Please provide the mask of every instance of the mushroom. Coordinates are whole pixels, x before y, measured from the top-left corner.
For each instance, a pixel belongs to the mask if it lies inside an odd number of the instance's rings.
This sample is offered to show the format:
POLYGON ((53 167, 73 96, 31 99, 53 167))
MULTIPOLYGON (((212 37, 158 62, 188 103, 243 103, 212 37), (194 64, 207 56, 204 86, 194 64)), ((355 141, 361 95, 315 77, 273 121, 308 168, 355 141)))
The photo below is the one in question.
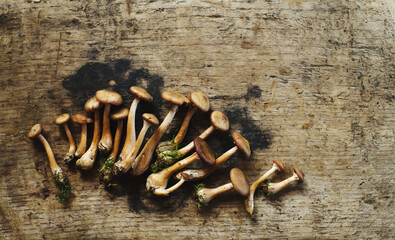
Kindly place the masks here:
POLYGON ((42 126, 40 123, 36 123, 31 129, 28 134, 29 139, 33 139, 37 138, 40 140, 44 147, 46 151, 49 161, 50 168, 52 173, 54 177, 54 181, 56 185, 59 190, 59 192, 57 195, 57 200, 61 202, 67 200, 72 192, 67 179, 66 176, 63 171, 59 166, 56 161, 52 150, 49 144, 43 135, 41 134, 42 130, 42 126))
POLYGON ((98 145, 100 138, 100 113, 99 109, 103 106, 102 105, 99 101, 97 101, 95 97, 91 97, 86 103, 84 107, 85 111, 88 112, 94 112, 94 131, 92 141, 90 146, 88 150, 76 161, 76 165, 83 170, 88 170, 92 168, 96 157, 98 146, 98 145))
POLYGON ((73 122, 77 122, 77 123, 81 124, 81 131, 80 142, 74 155, 76 156, 74 157, 80 157, 85 153, 87 145, 87 123, 92 123, 93 121, 92 119, 87 117, 85 114, 79 113, 72 116, 72 118, 73 122))
POLYGON ((55 123, 58 125, 64 126, 63 127, 64 129, 68 138, 69 144, 69 149, 64 158, 64 160, 66 163, 70 163, 74 158, 74 154, 76 149, 75 143, 73 139, 72 135, 68 126, 67 123, 70 119, 70 115, 67 113, 65 113, 60 115, 55 119, 55 123))
POLYGON ((134 176, 138 176, 144 173, 148 167, 153 155, 155 148, 159 142, 161 138, 170 125, 179 107, 183 105, 189 105, 190 103, 188 99, 184 96, 182 94, 168 91, 164 91, 161 95, 163 99, 173 104, 169 112, 161 124, 154 133, 148 141, 140 153, 135 160, 135 164, 132 173, 134 176))
POLYGON ((303 182, 304 180, 304 175, 302 171, 297 168, 293 168, 293 172, 294 172, 292 176, 280 182, 275 183, 267 182, 263 187, 264 192, 268 195, 276 194, 278 192, 289 185, 291 183, 296 181, 303 182))
POLYGON ((118 158, 118 161, 121 161, 131 152, 136 141, 135 124, 135 115, 138 104, 141 100, 143 100, 147 102, 152 102, 153 99, 151 95, 144 89, 136 86, 133 86, 129 89, 131 93, 135 95, 135 97, 131 105, 128 118, 126 134, 125 142, 121 152, 118 158))
POLYGON ((152 125, 156 126, 159 124, 159 120, 152 114, 151 114, 146 113, 142 115, 144 122, 143 126, 136 141, 132 150, 122 161, 118 161, 115 163, 114 170, 114 175, 116 175, 120 172, 126 173, 134 164, 133 164, 136 157, 144 139, 145 135, 147 131, 152 125))
POLYGON ((103 124, 102 137, 98 145, 99 151, 107 153, 108 152, 112 149, 113 143, 110 127, 109 115, 110 113, 111 105, 115 105, 117 106, 122 104, 122 99, 121 95, 113 91, 109 90, 100 90, 96 92, 95 96, 97 100, 105 105, 104 107, 103 118, 103 124))
POLYGON ((284 165, 281 161, 277 160, 274 160, 273 163, 272 168, 264 174, 250 186, 249 194, 247 199, 245 201, 245 205, 246 209, 251 215, 253 214, 254 206, 254 194, 256 189, 260 183, 264 181, 273 176, 276 172, 280 172, 284 171, 284 165))
MULTIPOLYGON (((153 172, 155 172, 167 167, 174 163, 177 160, 181 158, 191 151, 194 147, 193 141, 184 147, 180 149, 173 148, 173 149, 167 151, 163 151, 158 154, 158 158, 151 168, 153 172)), ((212 125, 199 135, 200 138, 205 139, 215 130, 224 131, 222 132, 228 131, 229 127, 229 121, 225 114, 219 111, 213 111, 210 116, 211 123, 212 125)))
POLYGON ((243 172, 239 169, 237 168, 233 168, 230 172, 230 178, 231 182, 215 188, 206 188, 203 186, 198 187, 196 191, 197 199, 199 206, 204 206, 215 197, 234 188, 238 193, 244 197, 248 195, 249 190, 249 186, 248 181, 245 176, 243 172))
POLYGON ((167 196, 169 192, 173 192, 173 189, 166 189, 169 178, 176 172, 185 167, 189 165, 199 159, 206 163, 210 165, 214 164, 215 160, 215 156, 214 153, 206 142, 200 137, 196 137, 194 140, 194 144, 196 152, 190 156, 181 160, 169 167, 161 171, 156 173, 152 173, 147 179, 146 187, 148 191, 150 191, 157 195, 167 196))
POLYGON ((114 145, 110 154, 105 161, 103 166, 100 171, 100 179, 105 182, 109 182, 111 180, 114 163, 116 159, 118 152, 121 140, 123 124, 123 120, 127 118, 129 113, 129 109, 127 108, 120 108, 110 114, 110 119, 114 121, 117 121, 117 126, 115 135, 114 140, 114 145))

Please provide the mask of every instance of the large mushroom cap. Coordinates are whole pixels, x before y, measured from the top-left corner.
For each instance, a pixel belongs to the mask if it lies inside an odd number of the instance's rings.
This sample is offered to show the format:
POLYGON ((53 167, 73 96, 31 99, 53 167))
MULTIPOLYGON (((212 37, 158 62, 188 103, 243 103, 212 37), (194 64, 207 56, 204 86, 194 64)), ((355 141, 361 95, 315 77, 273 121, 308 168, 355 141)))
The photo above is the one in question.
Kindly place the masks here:
POLYGON ((163 99, 173 104, 179 105, 180 106, 186 104, 186 105, 190 104, 190 101, 183 95, 179 93, 175 92, 167 91, 163 91, 161 95, 163 99))
POLYGON ((80 124, 88 123, 92 123, 93 121, 92 119, 87 117, 86 115, 81 113, 78 113, 72 116, 73 123, 74 122, 76 122, 80 124))
POLYGON ((280 161, 276 159, 277 160, 273 160, 273 164, 274 162, 280 170, 281 172, 284 171, 285 167, 284 169, 284 164, 280 161))
POLYGON ((91 98, 86 102, 84 106, 84 110, 87 112, 94 112, 101 108, 102 107, 102 103, 98 101, 97 101, 96 97, 93 97, 91 98))
POLYGON ((229 130, 229 121, 226 115, 223 113, 219 111, 213 111, 210 116, 210 118, 211 122, 215 129, 222 131, 226 131, 229 130))
POLYGON ((302 171, 297 168, 293 168, 293 170, 298 177, 299 179, 299 181, 303 182, 304 180, 304 173, 302 171))
POLYGON ((133 86, 129 89, 132 94, 133 94, 137 97, 147 102, 151 102, 153 99, 153 98, 145 89, 135 86, 133 86))
POLYGON ((129 109, 125 107, 126 108, 121 108, 114 111, 110 114, 110 119, 115 121, 118 120, 122 120, 127 118, 129 113, 129 109))
POLYGON ((193 104, 200 110, 204 112, 207 112, 210 108, 210 103, 209 99, 207 95, 201 92, 192 92, 190 95, 190 99, 193 104))
POLYGON ((249 158, 251 154, 251 151, 249 141, 245 139, 242 135, 237 132, 232 132, 232 137, 239 151, 243 153, 243 155, 247 158, 249 158))
POLYGON ((116 92, 109 90, 100 90, 96 92, 95 96, 98 101, 104 103, 104 104, 121 105, 123 101, 121 95, 116 92))
POLYGON ((70 120, 70 115, 67 113, 65 113, 60 115, 55 119, 55 123, 58 125, 61 125, 65 123, 70 120))
POLYGON ((199 137, 197 137, 194 139, 194 143, 196 152, 201 160, 209 165, 213 165, 215 162, 215 155, 213 151, 209 146, 206 141, 199 137))
POLYGON ((41 134, 42 129, 42 125, 39 123, 38 123, 34 125, 29 132, 28 135, 29 138, 32 139, 36 138, 37 136, 41 134))
POLYGON ((144 120, 145 120, 151 124, 155 126, 157 126, 159 123, 159 121, 155 115, 147 113, 144 113, 142 116, 144 120))
POLYGON ((244 174, 241 170, 237 168, 233 168, 230 172, 230 178, 234 188, 239 194, 245 197, 248 196, 249 192, 249 184, 247 179, 244 174))

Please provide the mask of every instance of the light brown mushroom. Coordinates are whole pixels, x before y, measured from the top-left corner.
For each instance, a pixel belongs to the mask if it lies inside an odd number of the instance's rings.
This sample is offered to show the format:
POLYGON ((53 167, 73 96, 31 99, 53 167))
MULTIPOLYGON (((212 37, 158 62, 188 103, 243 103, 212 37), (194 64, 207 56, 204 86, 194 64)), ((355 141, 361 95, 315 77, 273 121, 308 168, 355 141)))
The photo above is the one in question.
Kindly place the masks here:
POLYGON ((136 86, 132 86, 129 90, 135 97, 131 105, 128 118, 126 134, 125 142, 117 161, 121 161, 125 159, 127 155, 131 152, 136 141, 135 119, 136 110, 138 105, 141 99, 142 100, 148 102, 152 102, 153 99, 151 95, 144 89, 136 86))
POLYGON ((292 176, 280 182, 274 183, 269 182, 266 184, 264 184, 263 188, 264 192, 268 195, 272 195, 275 194, 286 187, 293 182, 300 181, 298 182, 303 182, 304 180, 304 173, 300 170, 297 168, 293 168, 293 172, 294 172, 292 176))
POLYGON ((95 97, 91 97, 86 103, 84 107, 85 111, 88 112, 93 112, 94 114, 94 129, 92 141, 90 146, 88 150, 76 161, 76 165, 83 170, 88 170, 92 168, 97 154, 98 145, 100 138, 100 119, 101 119, 99 110, 102 106, 102 103, 98 102, 95 97))
POLYGON ((157 129, 148 141, 140 153, 137 157, 135 161, 135 165, 132 172, 133 176, 138 176, 144 173, 147 169, 149 165, 156 147, 162 137, 170 125, 179 107, 183 105, 189 105, 190 103, 188 99, 184 96, 182 94, 173 92, 166 91, 161 94, 163 99, 173 104, 172 105, 171 109, 161 124, 157 129))
POLYGON ((63 126, 63 127, 68 138, 69 144, 69 149, 64 158, 64 160, 66 163, 70 163, 74 158, 74 154, 76 149, 75 143, 70 130, 67 124, 67 123, 70 119, 70 115, 67 113, 65 113, 60 115, 55 119, 55 123, 58 125, 63 126))
POLYGON ((96 92, 95 96, 97 100, 98 101, 104 104, 103 120, 102 135, 101 139, 98 146, 99 150, 100 151, 105 153, 109 152, 112 148, 113 144, 113 141, 111 133, 109 116, 110 114, 111 105, 113 105, 117 106, 122 104, 122 99, 121 95, 113 91, 109 90, 100 90, 96 92))
POLYGON ((72 116, 72 118, 73 122, 77 122, 77 123, 81 124, 81 132, 80 141, 76 151, 75 152, 75 157, 80 157, 85 153, 87 146, 87 123, 92 123, 94 119, 88 118, 85 114, 79 113, 72 116))

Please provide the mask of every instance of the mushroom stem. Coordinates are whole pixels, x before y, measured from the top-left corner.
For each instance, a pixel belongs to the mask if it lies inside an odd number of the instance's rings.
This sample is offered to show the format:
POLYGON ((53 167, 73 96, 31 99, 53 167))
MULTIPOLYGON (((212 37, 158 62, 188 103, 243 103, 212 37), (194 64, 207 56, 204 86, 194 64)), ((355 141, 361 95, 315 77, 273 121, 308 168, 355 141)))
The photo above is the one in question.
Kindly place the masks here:
POLYGON ((199 203, 203 204, 204 205, 211 201, 214 198, 219 195, 232 189, 233 188, 233 184, 232 183, 228 183, 221 186, 214 188, 203 188, 197 191, 197 194, 199 203))
POLYGON ((158 189, 154 190, 154 194, 162 196, 168 196, 169 194, 170 193, 178 189, 185 181, 184 177, 183 179, 182 177, 178 182, 171 187, 166 189, 158 189))
POLYGON ((76 146, 71 133, 69 128, 67 124, 63 124, 64 129, 68 138, 69 144, 69 150, 65 157, 64 156, 64 160, 67 164, 68 163, 74 158, 74 154, 76 149, 76 146))
POLYGON ((81 126, 81 133, 80 142, 74 155, 76 156, 74 157, 79 157, 83 155, 85 153, 87 144, 87 123, 82 123, 81 126))
MULTIPOLYGON (((183 156, 187 154, 189 152, 194 148, 194 144, 192 140, 189 144, 178 150, 178 154, 179 156, 183 156)), ((199 135, 200 138, 205 139, 216 129, 211 125, 211 126, 204 131, 204 132, 199 135)))
POLYGON ((108 159, 112 159, 114 162, 117 156, 121 140, 123 124, 123 120, 118 120, 117 122, 117 126, 115 135, 114 140, 114 144, 112 150, 112 151, 108 157, 108 159))
POLYGON ((267 193, 270 194, 275 194, 286 187, 293 182, 297 181, 301 180, 300 179, 297 174, 297 173, 293 172, 295 173, 290 177, 280 182, 276 183, 268 183, 267 189, 267 193))
POLYGON ((176 144, 180 144, 184 138, 187 132, 188 128, 190 122, 192 117, 197 109, 195 106, 191 105, 190 106, 187 113, 186 114, 179 131, 175 138, 174 139, 174 143, 176 144))
POLYGON ((136 141, 135 122, 135 115, 137 107, 139 103, 140 99, 140 98, 135 97, 131 105, 128 117, 126 135, 125 142, 121 152, 118 158, 118 161, 121 161, 128 156, 129 153, 131 152, 136 141))
POLYGON ((49 161, 51 171, 53 174, 57 174, 59 171, 63 171, 62 170, 59 166, 56 161, 52 150, 49 144, 45 138, 41 133, 37 138, 41 141, 46 151, 49 161))
POLYGON ((102 136, 98 146, 99 150, 100 151, 105 152, 105 153, 110 151, 112 148, 113 143, 112 138, 110 127, 110 123, 109 116, 111 108, 111 104, 107 103, 106 103, 104 108, 103 117, 103 125, 102 136))

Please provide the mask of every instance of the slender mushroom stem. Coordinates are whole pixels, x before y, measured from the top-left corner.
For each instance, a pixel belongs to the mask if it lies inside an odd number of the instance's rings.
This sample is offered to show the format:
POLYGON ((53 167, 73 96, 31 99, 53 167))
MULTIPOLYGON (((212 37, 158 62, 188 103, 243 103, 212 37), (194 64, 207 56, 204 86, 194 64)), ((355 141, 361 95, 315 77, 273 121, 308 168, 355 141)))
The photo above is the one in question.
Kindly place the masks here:
POLYGON ((175 138, 174 139, 174 144, 180 144, 184 138, 187 132, 188 127, 191 119, 197 109, 195 106, 191 105, 190 106, 187 113, 186 114, 179 131, 175 138))
POLYGON ((74 155, 76 148, 75 142, 74 141, 70 130, 67 124, 63 124, 64 129, 68 138, 69 144, 70 145, 69 148, 68 152, 64 158, 64 160, 67 164, 68 163, 73 159, 74 159, 74 155))
POLYGON ((49 144, 45 138, 41 133, 37 138, 40 140, 44 147, 46 151, 49 161, 51 172, 54 174, 61 172, 62 170, 59 166, 56 161, 52 150, 49 144))
POLYGON ((232 189, 233 188, 233 184, 232 183, 228 183, 226 184, 225 184, 215 188, 203 188, 199 189, 196 193, 197 195, 198 201, 201 205, 205 205, 209 202, 214 198, 219 195, 232 189))
POLYGON ((128 117, 126 135, 125 142, 122 150, 118 158, 118 161, 122 161, 132 150, 136 142, 135 118, 135 115, 137 107, 141 99, 136 97, 132 102, 129 113, 128 117))
POLYGON ((87 145, 87 123, 82 123, 81 126, 81 133, 80 142, 74 155, 76 156, 74 157, 79 157, 83 154, 85 153, 87 145))
MULTIPOLYGON (((178 150, 178 154, 181 156, 183 156, 191 151, 194 147, 193 141, 192 140, 189 144, 178 150)), ((203 132, 199 135, 200 138, 205 139, 214 132, 215 129, 212 125, 209 127, 203 132)))
POLYGON ((303 182, 304 180, 303 172, 296 168, 293 168, 294 172, 292 176, 282 181, 277 183, 273 183, 269 182, 265 185, 264 186, 264 191, 269 195, 275 194, 286 187, 293 182, 298 181, 299 181, 303 182))
POLYGON ((104 107, 103 118, 103 124, 102 137, 98 145, 99 151, 103 152, 107 152, 112 149, 113 143, 110 127, 110 123, 109 116, 111 108, 111 104, 106 103, 104 107))
POLYGON ((153 192, 157 195, 164 196, 168 196, 169 194, 170 193, 178 189, 185 181, 185 179, 183 178, 181 179, 175 184, 171 187, 166 189, 157 189, 153 192))

